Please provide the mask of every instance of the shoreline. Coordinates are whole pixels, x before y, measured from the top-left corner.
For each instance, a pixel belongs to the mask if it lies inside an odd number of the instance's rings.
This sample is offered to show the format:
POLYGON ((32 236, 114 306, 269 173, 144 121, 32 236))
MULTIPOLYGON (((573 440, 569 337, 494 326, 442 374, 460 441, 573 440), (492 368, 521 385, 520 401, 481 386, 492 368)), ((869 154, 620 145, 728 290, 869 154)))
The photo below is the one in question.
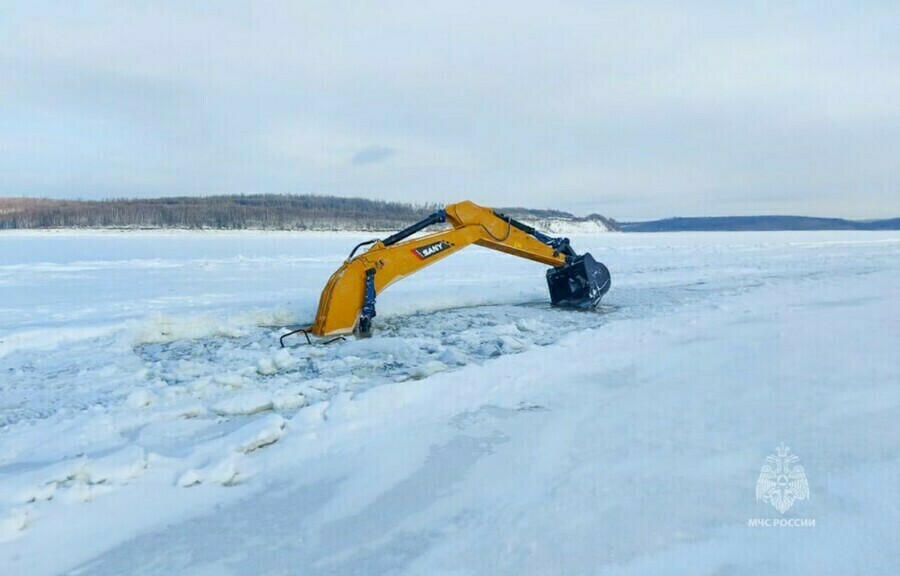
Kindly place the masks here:
MULTIPOLYGON (((332 236, 336 235, 357 236, 374 236, 385 235, 395 233, 396 229, 376 230, 285 230, 263 229, 195 229, 161 228, 48 228, 44 229, 0 229, 0 236, 30 236, 65 235, 80 236, 121 234, 126 235, 168 236, 205 234, 214 235, 232 235, 255 234, 294 236, 332 236)), ((548 232, 552 235, 566 234, 579 235, 596 235, 617 234, 617 231, 598 231, 594 232, 572 231, 548 232)))

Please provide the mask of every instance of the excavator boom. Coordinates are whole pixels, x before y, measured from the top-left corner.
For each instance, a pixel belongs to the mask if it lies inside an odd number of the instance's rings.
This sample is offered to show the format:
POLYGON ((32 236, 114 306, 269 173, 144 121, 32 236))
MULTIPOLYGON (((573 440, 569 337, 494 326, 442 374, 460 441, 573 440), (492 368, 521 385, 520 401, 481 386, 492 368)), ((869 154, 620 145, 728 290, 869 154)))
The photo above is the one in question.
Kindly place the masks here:
POLYGON ((322 292, 314 324, 306 330, 317 336, 333 336, 352 333, 362 337, 371 335, 376 296, 391 284, 472 244, 483 246, 551 266, 547 273, 552 303, 556 305, 586 308, 596 306, 611 284, 609 273, 604 265, 595 261, 590 254, 577 255, 564 238, 551 238, 522 223, 490 209, 466 201, 449 205, 425 219, 383 240, 375 240, 358 245, 344 263, 330 278, 322 292), (432 225, 445 222, 451 225, 448 229, 413 238, 409 237, 432 225), (366 251, 356 255, 359 248, 371 244, 366 251))

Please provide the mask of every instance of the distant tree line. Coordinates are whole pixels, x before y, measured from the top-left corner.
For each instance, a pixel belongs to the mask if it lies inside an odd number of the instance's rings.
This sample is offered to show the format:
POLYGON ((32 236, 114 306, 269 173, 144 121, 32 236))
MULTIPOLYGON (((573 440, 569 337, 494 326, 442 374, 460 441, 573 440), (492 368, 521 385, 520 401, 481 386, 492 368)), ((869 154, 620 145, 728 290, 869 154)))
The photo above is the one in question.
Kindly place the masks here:
POLYGON ((241 195, 237 196, 179 197, 148 199, 123 199, 92 201, 36 199, 19 198, 0 201, 0 229, 60 228, 102 228, 241 229, 304 230, 347 229, 380 230, 393 228, 397 223, 414 221, 432 210, 431 206, 377 201, 355 198, 342 198, 322 196, 258 195, 241 195))
MULTIPOLYGON (((199 197, 174 197, 147 199, 119 199, 92 201, 21 198, 0 199, 0 229, 84 228, 187 229, 219 229, 230 230, 253 229, 282 230, 357 230, 374 231, 397 230, 417 221, 441 207, 435 204, 417 204, 315 195, 230 195, 199 197)), ((532 210, 520 208, 503 208, 504 212, 514 217, 529 220, 552 218, 567 220, 582 220, 568 213, 554 210, 532 210)), ((614 223, 598 214, 590 217, 614 223)))
POLYGON ((782 215, 764 215, 762 216, 698 217, 672 218, 654 221, 621 223, 621 228, 627 232, 670 232, 693 231, 790 231, 837 230, 900 230, 900 218, 861 221, 838 218, 828 218, 782 215))

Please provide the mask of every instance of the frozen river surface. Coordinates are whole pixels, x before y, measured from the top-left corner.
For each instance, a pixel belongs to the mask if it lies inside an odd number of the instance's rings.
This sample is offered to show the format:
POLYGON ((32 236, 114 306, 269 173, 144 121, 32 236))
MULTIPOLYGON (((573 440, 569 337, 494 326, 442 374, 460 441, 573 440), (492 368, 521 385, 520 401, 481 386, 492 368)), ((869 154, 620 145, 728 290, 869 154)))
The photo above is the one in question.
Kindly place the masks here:
POLYGON ((900 570, 900 358, 900 234, 887 232, 604 234, 572 238, 577 251, 589 251, 613 271, 613 288, 595 313, 550 309, 542 266, 472 247, 379 294, 375 337, 325 346, 277 347, 285 327, 311 322, 323 282, 361 238, 348 233, 0 233, 0 574, 756 574, 760 573, 887 574, 900 570), (809 492, 783 512, 756 497, 761 469, 784 442, 803 469, 809 492))

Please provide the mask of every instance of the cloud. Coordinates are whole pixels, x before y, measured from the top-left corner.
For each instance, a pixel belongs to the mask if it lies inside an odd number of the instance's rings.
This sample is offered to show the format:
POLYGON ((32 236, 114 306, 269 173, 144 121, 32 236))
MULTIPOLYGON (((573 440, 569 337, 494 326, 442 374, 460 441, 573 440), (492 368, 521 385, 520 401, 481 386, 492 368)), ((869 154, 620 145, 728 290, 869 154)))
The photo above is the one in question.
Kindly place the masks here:
POLYGON ((396 154, 395 150, 391 148, 382 146, 369 146, 356 152, 350 159, 350 163, 356 166, 379 163, 385 162, 396 154))
POLYGON ((402 0, 386 11, 381 5, 262 0, 258 2, 148 4, 84 2, 72 7, 44 0, 11 5, 0 21, 0 78, 0 195, 107 196, 259 192, 310 192, 404 200, 454 201, 462 194, 489 205, 520 204, 604 213, 622 219, 678 215, 780 212, 868 217, 900 215, 900 168, 895 151, 900 148, 900 35, 900 6, 887 3, 796 4, 638 3, 621 1, 481 3, 470 0, 425 3, 402 0))

